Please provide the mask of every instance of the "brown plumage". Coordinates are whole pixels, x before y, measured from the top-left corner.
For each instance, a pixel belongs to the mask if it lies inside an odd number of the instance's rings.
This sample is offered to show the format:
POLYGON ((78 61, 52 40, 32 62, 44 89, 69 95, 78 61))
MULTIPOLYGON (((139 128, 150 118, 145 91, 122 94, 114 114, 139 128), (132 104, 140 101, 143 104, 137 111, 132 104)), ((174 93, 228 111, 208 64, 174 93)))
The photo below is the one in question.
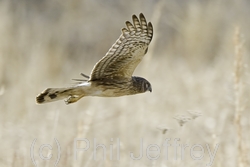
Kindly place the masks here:
POLYGON ((90 77, 84 74, 80 74, 88 80, 76 80, 81 82, 75 86, 67 88, 48 88, 43 92, 39 94, 36 98, 37 103, 43 103, 55 101, 65 99, 66 105, 77 101, 81 98, 85 96, 115 97, 127 95, 131 95, 141 93, 148 91, 152 92, 151 84, 145 79, 140 77, 136 77, 132 76, 133 73, 138 64, 139 64, 146 53, 153 36, 153 28, 151 22, 147 23, 145 18, 142 12, 139 16, 139 20, 135 15, 132 16, 133 24, 128 21, 126 23, 127 27, 122 29, 122 34, 109 50, 103 58, 97 62, 92 71, 90 77))

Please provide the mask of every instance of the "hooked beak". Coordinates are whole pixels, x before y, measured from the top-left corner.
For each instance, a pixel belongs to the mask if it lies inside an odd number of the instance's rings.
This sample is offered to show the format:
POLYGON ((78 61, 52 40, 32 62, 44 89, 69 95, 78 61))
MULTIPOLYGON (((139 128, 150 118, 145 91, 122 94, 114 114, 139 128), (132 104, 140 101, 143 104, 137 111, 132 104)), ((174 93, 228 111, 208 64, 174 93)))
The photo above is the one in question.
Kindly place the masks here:
POLYGON ((147 89, 151 92, 152 92, 152 88, 150 87, 147 89))

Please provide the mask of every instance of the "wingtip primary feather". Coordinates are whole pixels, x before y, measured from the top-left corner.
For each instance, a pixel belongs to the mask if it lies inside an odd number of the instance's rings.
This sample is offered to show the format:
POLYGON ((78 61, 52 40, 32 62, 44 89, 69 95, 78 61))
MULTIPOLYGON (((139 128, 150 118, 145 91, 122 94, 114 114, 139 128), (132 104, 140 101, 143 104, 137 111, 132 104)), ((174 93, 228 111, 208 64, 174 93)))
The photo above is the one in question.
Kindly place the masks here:
POLYGON ((126 35, 127 34, 129 33, 128 29, 124 28, 122 28, 122 33, 126 35))
POLYGON ((133 14, 132 17, 133 20, 134 18, 137 19, 139 18, 135 15, 137 14, 133 14))
POLYGON ((131 22, 127 21, 125 23, 129 31, 135 31, 135 28, 131 22))
POLYGON ((153 37, 153 26, 151 22, 149 22, 147 28, 148 26, 148 35, 151 37, 151 41, 153 37))
POLYGON ((143 13, 141 13, 140 12, 139 17, 144 17, 145 18, 143 13))
POLYGON ((139 17, 141 21, 145 21, 146 23, 146 19, 145 16, 141 13, 140 12, 139 17))

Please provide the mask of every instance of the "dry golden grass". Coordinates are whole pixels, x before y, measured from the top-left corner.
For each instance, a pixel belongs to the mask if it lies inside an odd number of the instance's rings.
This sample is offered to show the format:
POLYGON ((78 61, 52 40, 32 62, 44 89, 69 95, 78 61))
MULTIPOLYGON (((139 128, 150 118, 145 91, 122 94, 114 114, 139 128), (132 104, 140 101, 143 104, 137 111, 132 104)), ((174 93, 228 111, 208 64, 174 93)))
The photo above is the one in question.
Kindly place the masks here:
MULTIPOLYGON (((235 1, 231 0, 209 0, 205 1, 191 0, 164 0, 160 1, 150 0, 127 1, 115 0, 103 1, 99 0, 43 1, 19 0, 2 0, 0 4, 0 137, 0 166, 20 166, 29 167, 34 166, 30 157, 30 147, 35 137, 34 157, 38 166, 53 166, 57 157, 57 148, 54 138, 59 141, 61 149, 61 156, 58 166, 110 167, 151 166, 165 167, 170 166, 205 166, 210 160, 206 145, 207 143, 213 152, 216 144, 220 144, 212 165, 218 167, 222 166, 233 167, 243 165, 247 166, 249 161, 250 137, 248 130, 250 126, 249 100, 250 94, 249 64, 250 14, 250 3, 246 0, 235 1), (106 52, 120 34, 120 30, 126 20, 131 20, 132 15, 142 13, 153 23, 155 34, 148 53, 136 70, 134 75, 145 77, 152 83, 153 92, 139 95, 116 98, 107 98, 87 97, 74 104, 66 106, 63 101, 42 105, 35 104, 35 96, 47 87, 58 87, 73 84, 72 78, 80 78, 80 72, 88 74, 94 65, 106 52), (165 159, 164 149, 162 150, 159 159, 154 161, 148 160, 145 151, 148 144, 156 144, 162 148, 165 138, 171 138, 171 144, 175 143, 173 138, 180 138, 179 144, 201 144, 205 150, 203 160, 193 160, 190 156, 190 147, 185 149, 185 156, 182 160, 179 152, 177 161, 174 156, 174 149, 170 147, 168 160, 165 159), (91 146, 87 152, 77 152, 78 159, 74 161, 74 142, 75 138, 88 138, 91 146), (97 143, 107 145, 107 159, 101 162, 102 152, 100 148, 97 152, 98 161, 93 160, 93 138, 97 138, 97 143), (53 147, 51 160, 46 161, 39 158, 39 147, 43 144, 51 144, 53 147), (234 52, 235 47, 241 46, 241 42, 234 44, 235 26, 239 26, 241 34, 244 34, 244 50, 238 54, 234 52), (116 157, 117 137, 120 141, 120 161, 109 160, 109 146, 113 143, 114 160, 116 157), (143 159, 134 161, 128 156, 131 151, 139 157, 140 139, 144 138, 143 159), (235 55, 241 55, 241 61, 239 82, 234 80, 238 75, 233 75, 238 67, 234 68, 234 62, 240 60, 235 55), (181 127, 174 118, 177 115, 182 115, 186 118, 191 118, 181 127), (242 85, 239 97, 235 88, 238 83, 242 85), (195 118, 194 113, 202 116, 195 118), (234 118, 237 122, 235 128, 234 118)), ((43 152, 43 156, 50 155, 46 147, 43 152)), ((84 143, 79 141, 78 146, 85 147, 84 143)))
POLYGON ((243 65, 243 46, 244 44, 240 32, 240 28, 236 26, 235 31, 235 51, 234 70, 234 80, 235 100, 235 118, 234 118, 236 126, 238 139, 237 137, 238 143, 238 163, 240 167, 248 166, 249 165, 247 157, 247 152, 244 139, 243 138, 243 129, 241 119, 242 121, 242 112, 244 112, 245 107, 244 100, 243 102, 244 97, 242 97, 242 92, 244 92, 244 83, 242 83, 243 65))

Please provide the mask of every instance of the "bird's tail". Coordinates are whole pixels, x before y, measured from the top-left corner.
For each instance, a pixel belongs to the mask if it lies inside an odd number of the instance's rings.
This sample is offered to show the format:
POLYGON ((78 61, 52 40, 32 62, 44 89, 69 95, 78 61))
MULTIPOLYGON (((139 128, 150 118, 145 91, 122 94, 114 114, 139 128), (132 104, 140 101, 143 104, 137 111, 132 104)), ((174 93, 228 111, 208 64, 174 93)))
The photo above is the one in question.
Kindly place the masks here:
POLYGON ((83 89, 81 89, 78 87, 71 87, 67 88, 49 88, 45 90, 36 97, 36 102, 39 104, 47 103, 48 102, 52 102, 54 101, 66 99, 65 102, 67 104, 73 103, 77 101, 84 96, 84 94, 83 89))

